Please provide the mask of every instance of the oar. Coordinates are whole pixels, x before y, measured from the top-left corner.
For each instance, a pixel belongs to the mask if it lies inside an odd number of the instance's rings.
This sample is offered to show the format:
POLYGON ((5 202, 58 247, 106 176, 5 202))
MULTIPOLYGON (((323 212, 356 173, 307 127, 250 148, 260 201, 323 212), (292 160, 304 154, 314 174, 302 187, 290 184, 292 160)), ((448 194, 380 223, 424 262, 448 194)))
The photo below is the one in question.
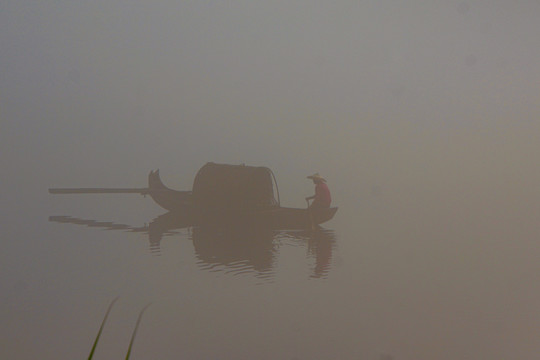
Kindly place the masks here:
POLYGON ((137 331, 139 325, 143 314, 146 309, 152 304, 150 303, 143 308, 139 314, 134 331, 133 332, 130 342, 127 354, 125 359, 128 360, 130 356, 131 351, 134 341, 137 331))
POLYGON ((310 200, 306 199, 307 205, 307 209, 309 216, 310 226, 311 230, 314 230, 315 228, 314 220, 313 219, 313 215, 310 206, 309 201, 310 200))
POLYGON ((94 343, 88 358, 88 360, 91 360, 93 356, 96 347, 99 339, 100 337, 106 321, 111 310, 115 302, 117 301, 119 297, 116 297, 111 303, 108 308, 105 314, 104 318, 100 327, 94 343))

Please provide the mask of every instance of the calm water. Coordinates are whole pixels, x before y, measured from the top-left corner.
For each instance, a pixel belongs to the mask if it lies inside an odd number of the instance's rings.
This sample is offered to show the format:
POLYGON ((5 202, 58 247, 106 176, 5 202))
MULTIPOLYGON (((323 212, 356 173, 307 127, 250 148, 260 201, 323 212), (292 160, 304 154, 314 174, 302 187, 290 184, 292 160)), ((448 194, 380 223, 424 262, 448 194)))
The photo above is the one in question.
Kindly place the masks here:
POLYGON ((45 186, 36 186, 4 215, 2 265, 1 358, 77 359, 87 356, 107 306, 116 296, 120 297, 111 313, 94 358, 99 359, 124 358, 139 311, 151 302, 142 320, 132 354, 133 359, 395 359, 484 359, 534 358, 540 349, 537 339, 540 328, 540 318, 536 309, 540 295, 538 281, 540 246, 531 232, 537 228, 536 215, 529 211, 490 206, 504 198, 454 196, 453 203, 436 201, 418 188, 379 185, 359 191, 359 197, 341 196, 337 180, 334 185, 335 202, 340 208, 335 218, 316 231, 215 230, 181 226, 148 199, 137 195, 48 195, 45 186))

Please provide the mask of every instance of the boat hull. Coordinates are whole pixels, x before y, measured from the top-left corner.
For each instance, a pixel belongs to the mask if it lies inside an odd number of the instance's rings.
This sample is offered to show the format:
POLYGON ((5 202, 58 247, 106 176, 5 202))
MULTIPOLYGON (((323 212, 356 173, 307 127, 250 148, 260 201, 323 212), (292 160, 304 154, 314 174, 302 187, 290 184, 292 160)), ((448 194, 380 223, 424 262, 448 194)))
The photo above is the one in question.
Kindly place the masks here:
POLYGON ((185 209, 181 211, 171 213, 171 216, 175 216, 188 222, 195 226, 216 226, 254 228, 267 228, 277 230, 309 229, 331 220, 334 216, 338 209, 337 207, 322 209, 313 209, 289 208, 276 206, 270 208, 245 211, 232 210, 226 211, 221 211, 215 210, 211 212, 185 209))
POLYGON ((315 225, 319 225, 328 221, 333 218, 338 209, 337 207, 329 208, 308 209, 294 208, 278 207, 271 210, 267 213, 263 212, 261 215, 265 217, 268 216, 272 228, 279 229, 307 229, 315 225))

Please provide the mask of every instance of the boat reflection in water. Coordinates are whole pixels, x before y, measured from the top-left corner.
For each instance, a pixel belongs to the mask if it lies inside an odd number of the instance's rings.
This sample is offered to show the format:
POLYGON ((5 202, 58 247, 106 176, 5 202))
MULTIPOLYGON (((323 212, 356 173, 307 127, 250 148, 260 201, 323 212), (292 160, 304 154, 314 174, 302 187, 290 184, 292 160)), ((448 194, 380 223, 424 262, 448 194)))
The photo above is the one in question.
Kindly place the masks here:
POLYGON ((240 274, 248 272, 254 272, 259 278, 267 278, 272 276, 274 269, 275 258, 277 254, 277 247, 274 243, 274 232, 268 229, 245 228, 231 227, 193 227, 191 234, 195 255, 201 268, 212 271, 223 271, 234 274, 240 274))
POLYGON ((150 252, 155 255, 161 255, 160 241, 166 236, 177 235, 183 230, 187 230, 187 237, 192 240, 196 259, 200 268, 209 271, 237 274, 254 273, 258 278, 267 279, 273 277, 278 250, 282 248, 303 246, 307 247, 307 257, 314 260, 313 271, 311 277, 316 278, 325 277, 330 269, 331 265, 332 251, 335 246, 335 237, 332 231, 319 227, 312 230, 278 230, 263 226, 259 226, 251 222, 229 222, 209 223, 204 225, 192 226, 189 218, 184 217, 174 212, 168 212, 155 218, 147 225, 137 227, 116 223, 76 218, 69 216, 50 216, 49 221, 53 222, 74 224, 110 230, 118 230, 148 234, 150 252))

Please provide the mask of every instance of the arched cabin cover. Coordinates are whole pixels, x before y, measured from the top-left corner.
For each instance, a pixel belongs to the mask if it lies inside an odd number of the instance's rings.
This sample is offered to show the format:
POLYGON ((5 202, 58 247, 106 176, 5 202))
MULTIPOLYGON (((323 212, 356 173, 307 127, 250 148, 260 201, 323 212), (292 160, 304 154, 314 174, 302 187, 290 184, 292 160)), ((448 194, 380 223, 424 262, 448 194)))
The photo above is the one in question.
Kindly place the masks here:
POLYGON ((257 167, 241 165, 230 165, 226 164, 206 163, 198 172, 194 180, 192 195, 193 205, 202 210, 217 210, 246 211, 268 207, 275 206, 279 204, 274 195, 274 180, 272 172, 268 167, 257 167))

